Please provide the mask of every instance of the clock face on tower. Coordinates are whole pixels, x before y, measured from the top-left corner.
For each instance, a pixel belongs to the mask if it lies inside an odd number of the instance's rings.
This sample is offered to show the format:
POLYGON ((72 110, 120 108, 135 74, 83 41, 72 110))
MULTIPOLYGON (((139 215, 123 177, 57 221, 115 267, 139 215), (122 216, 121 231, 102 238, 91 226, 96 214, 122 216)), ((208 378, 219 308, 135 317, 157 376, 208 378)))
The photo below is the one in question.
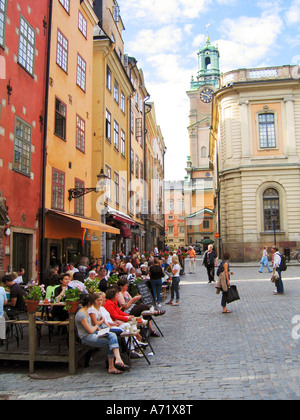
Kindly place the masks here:
POLYGON ((211 89, 207 88, 205 88, 200 94, 200 98, 204 103, 208 103, 212 102, 213 95, 214 93, 211 89))

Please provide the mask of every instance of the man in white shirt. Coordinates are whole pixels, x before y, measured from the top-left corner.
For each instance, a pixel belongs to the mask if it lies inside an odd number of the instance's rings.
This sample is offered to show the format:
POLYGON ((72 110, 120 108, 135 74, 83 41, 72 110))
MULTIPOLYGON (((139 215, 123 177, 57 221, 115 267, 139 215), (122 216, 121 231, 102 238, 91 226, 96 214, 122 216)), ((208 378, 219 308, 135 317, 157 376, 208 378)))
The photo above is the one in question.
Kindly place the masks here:
POLYGON ((15 283, 19 284, 23 284, 23 277, 25 273, 25 272, 24 268, 20 268, 17 273, 18 276, 15 280, 14 279, 15 283))
POLYGON ((280 268, 281 260, 281 255, 277 246, 274 245, 271 249, 271 251, 273 255, 273 273, 277 272, 279 276, 279 277, 275 282, 275 283, 277 290, 277 291, 273 293, 276 295, 280 295, 284 294, 284 288, 282 280, 282 276, 280 268))

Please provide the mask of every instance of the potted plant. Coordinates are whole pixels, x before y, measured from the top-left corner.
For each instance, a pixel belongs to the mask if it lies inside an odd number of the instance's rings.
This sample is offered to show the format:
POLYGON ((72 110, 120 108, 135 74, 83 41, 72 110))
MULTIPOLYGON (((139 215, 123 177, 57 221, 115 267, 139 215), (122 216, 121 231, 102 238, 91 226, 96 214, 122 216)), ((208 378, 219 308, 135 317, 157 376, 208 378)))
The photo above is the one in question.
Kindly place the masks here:
POLYGON ((138 293, 137 283, 138 284, 144 282, 143 278, 139 277, 141 278, 137 278, 131 285, 130 283, 129 290, 129 294, 133 297, 135 297, 138 293))
POLYGON ((33 283, 33 284, 26 287, 28 291, 24 298, 26 302, 27 310, 28 313, 35 313, 37 310, 39 303, 43 298, 43 295, 45 295, 45 292, 44 285, 38 285, 37 283, 33 283))
POLYGON ((79 304, 83 291, 80 287, 73 288, 75 289, 70 288, 66 289, 65 294, 65 299, 66 303, 65 310, 66 310, 71 314, 75 314, 77 311, 79 304))
POLYGON ((118 283, 119 279, 118 275, 115 274, 113 275, 108 279, 107 283, 108 287, 112 287, 116 285, 118 283))
POLYGON ((85 282, 85 286, 87 290, 90 294, 97 293, 100 291, 99 286, 100 280, 94 279, 96 280, 88 280, 85 282))

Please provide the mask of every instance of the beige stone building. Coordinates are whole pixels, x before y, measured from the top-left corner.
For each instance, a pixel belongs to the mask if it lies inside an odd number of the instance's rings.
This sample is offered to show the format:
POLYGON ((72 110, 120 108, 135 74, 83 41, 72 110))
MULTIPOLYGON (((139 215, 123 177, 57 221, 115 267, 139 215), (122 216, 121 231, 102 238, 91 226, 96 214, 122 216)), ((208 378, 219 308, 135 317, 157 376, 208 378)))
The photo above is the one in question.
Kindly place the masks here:
POLYGON ((215 224, 220 226, 221 242, 223 250, 229 250, 234 261, 244 261, 259 260, 264 246, 271 246, 275 241, 282 252, 287 247, 294 249, 300 246, 300 110, 300 87, 298 73, 294 67, 284 65, 284 67, 236 70, 223 75, 220 80, 220 89, 215 93, 213 101, 213 127, 210 140, 210 155, 215 165, 215 224))

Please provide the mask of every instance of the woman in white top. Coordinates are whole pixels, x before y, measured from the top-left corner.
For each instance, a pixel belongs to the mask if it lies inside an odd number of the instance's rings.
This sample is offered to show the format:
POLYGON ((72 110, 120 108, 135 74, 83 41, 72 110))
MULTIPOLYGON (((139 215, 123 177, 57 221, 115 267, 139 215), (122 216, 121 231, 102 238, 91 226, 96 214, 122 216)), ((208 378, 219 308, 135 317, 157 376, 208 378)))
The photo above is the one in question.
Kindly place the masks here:
POLYGON ((172 274, 171 296, 171 300, 166 304, 170 304, 174 306, 179 306, 179 302, 180 296, 179 291, 180 275, 181 267, 177 256, 173 256, 172 260, 172 264, 169 266, 171 270, 172 274), (176 294, 176 301, 177 302, 173 303, 174 297, 176 294))
POLYGON ((103 325, 106 327, 110 327, 116 334, 116 330, 119 330, 119 332, 123 332, 126 325, 130 326, 131 325, 117 320, 113 321, 109 313, 103 306, 105 302, 106 296, 104 292, 100 292, 98 293, 94 293, 95 301, 93 305, 87 310, 90 316, 92 321, 92 325, 101 327, 103 325))

